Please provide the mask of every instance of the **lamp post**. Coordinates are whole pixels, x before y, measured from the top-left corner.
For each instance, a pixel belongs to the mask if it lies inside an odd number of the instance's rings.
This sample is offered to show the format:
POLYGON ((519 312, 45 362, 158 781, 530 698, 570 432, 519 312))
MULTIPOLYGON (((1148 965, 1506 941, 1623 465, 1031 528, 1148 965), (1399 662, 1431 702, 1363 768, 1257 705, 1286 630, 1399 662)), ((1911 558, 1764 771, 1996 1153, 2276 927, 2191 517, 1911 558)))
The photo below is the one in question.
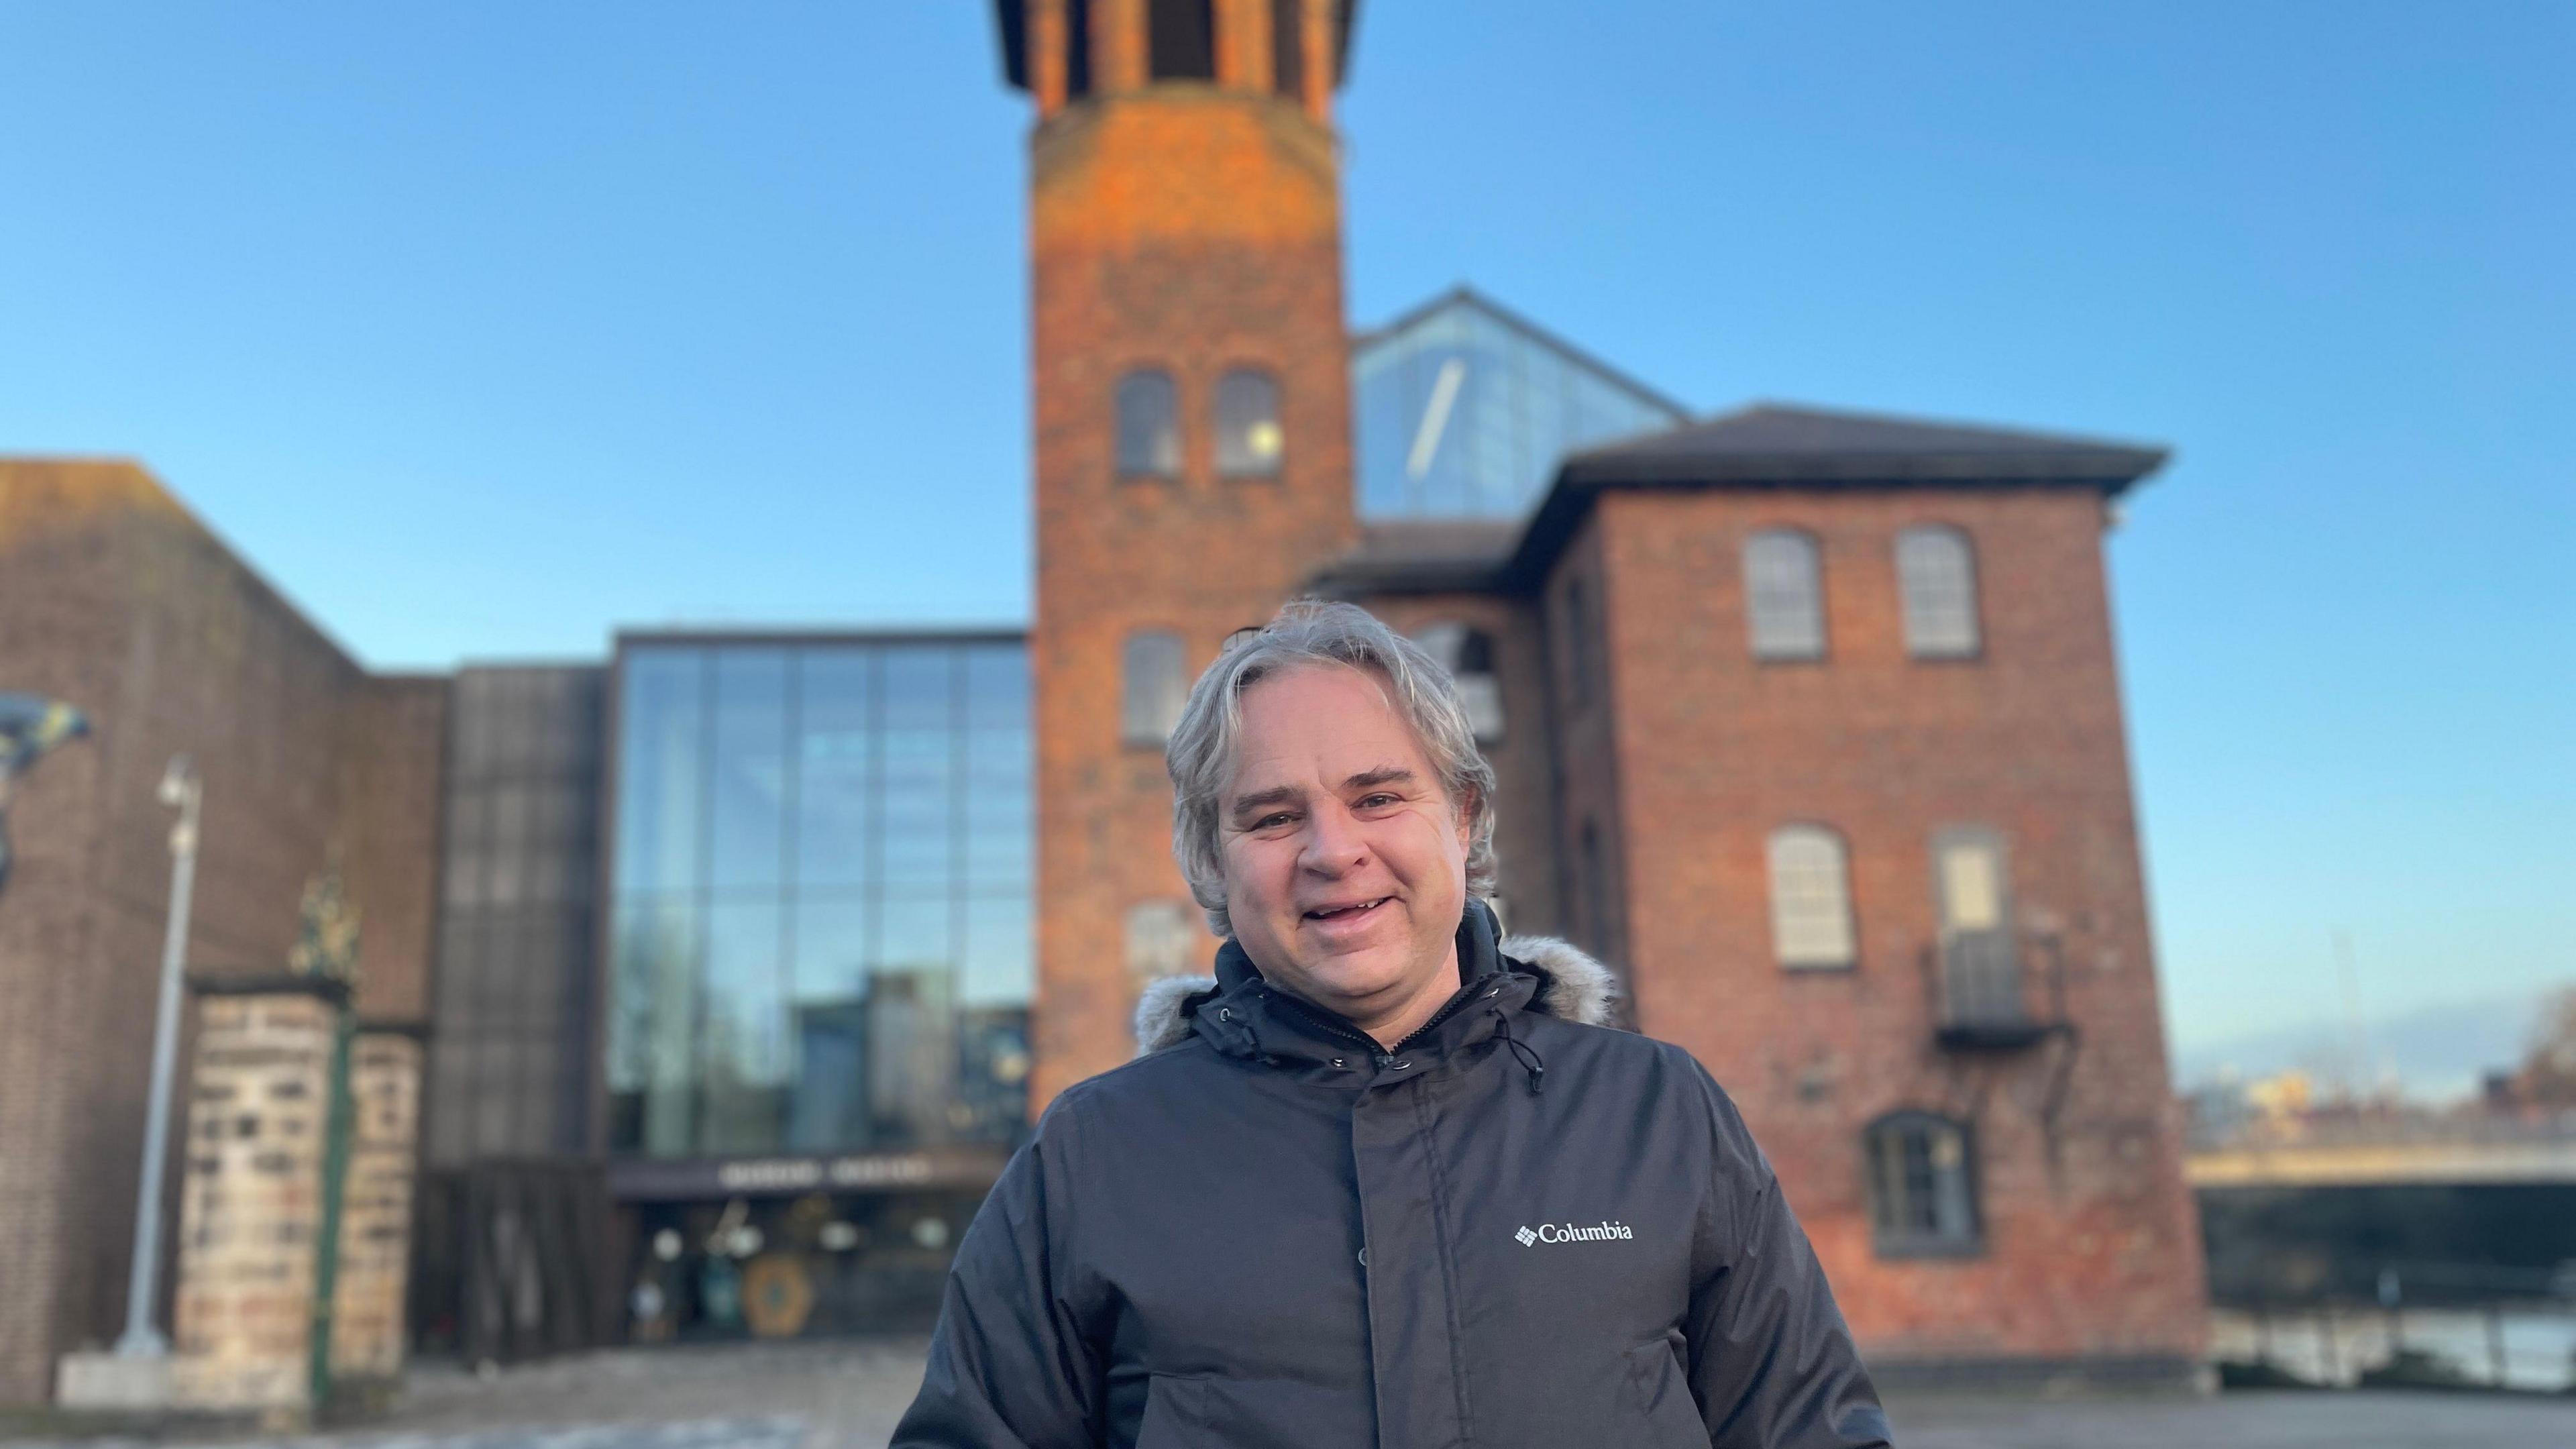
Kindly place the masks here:
POLYGON ((114 1350, 119 1357, 157 1359, 166 1356, 169 1344, 151 1322, 157 1276, 164 1174, 186 942, 198 839, 201 786, 186 755, 170 759, 157 791, 160 802, 179 811, 169 839, 172 862, 172 880, 159 987, 145 1137, 138 1196, 126 1326, 114 1350))

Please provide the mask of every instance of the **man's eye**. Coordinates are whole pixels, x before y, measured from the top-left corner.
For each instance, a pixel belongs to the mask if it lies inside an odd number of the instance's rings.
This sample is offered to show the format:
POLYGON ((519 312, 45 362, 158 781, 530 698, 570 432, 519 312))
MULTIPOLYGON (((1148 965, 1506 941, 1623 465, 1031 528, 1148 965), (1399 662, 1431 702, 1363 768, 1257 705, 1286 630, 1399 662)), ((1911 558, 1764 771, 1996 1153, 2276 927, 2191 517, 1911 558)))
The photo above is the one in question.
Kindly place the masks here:
POLYGON ((1251 828, 1257 830, 1273 828, 1293 820, 1294 816, 1289 812, 1277 812, 1259 819, 1254 822, 1251 828))
POLYGON ((1398 803, 1400 798, 1390 793, 1380 792, 1363 797, 1358 803, 1361 808, 1371 808, 1398 803))

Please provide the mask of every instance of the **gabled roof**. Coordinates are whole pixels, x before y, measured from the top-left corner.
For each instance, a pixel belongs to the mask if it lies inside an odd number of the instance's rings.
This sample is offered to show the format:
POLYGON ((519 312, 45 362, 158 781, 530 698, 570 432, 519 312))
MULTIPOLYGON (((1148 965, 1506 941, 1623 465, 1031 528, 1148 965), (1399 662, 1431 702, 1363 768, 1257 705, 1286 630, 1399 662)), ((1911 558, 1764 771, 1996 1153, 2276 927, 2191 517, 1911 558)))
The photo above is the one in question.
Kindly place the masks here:
POLYGON ((2004 429, 1763 403, 1679 427, 1578 452, 1565 458, 1543 503, 1533 515, 1505 572, 1524 587, 1540 581, 1599 493, 1608 489, 1658 490, 1739 489, 1864 490, 1904 488, 2003 489, 2075 488, 2115 497, 2160 467, 2170 455, 2164 448, 2004 429))
POLYGON ((1577 452, 1563 461, 1557 485, 1880 485, 1928 482, 1983 484, 2089 484, 2116 493, 2162 465, 2168 454, 2160 448, 2030 432, 1763 403, 1669 430, 1577 452))

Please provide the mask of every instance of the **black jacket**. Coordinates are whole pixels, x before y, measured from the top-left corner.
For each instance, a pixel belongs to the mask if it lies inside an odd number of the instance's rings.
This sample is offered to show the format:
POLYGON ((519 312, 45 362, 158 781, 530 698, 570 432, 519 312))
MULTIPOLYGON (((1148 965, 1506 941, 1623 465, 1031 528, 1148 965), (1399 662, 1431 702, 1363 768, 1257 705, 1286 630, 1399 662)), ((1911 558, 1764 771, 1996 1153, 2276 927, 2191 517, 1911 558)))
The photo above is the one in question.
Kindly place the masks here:
POLYGON ((961 1240, 921 1393, 894 1435, 894 1449, 1116 1446, 1120 1449, 1446 1449, 1450 1446, 1850 1449, 1888 1443, 1886 1422, 1816 1259, 1738 1112, 1684 1050, 1605 1026, 1609 973, 1560 942, 1498 942, 1481 903, 1461 923, 1462 992, 1397 1051, 1383 1051, 1343 1021, 1269 986, 1231 941, 1218 954, 1216 980, 1163 985, 1139 1011, 1140 1060, 1069 1088, 1050 1107, 961 1240))

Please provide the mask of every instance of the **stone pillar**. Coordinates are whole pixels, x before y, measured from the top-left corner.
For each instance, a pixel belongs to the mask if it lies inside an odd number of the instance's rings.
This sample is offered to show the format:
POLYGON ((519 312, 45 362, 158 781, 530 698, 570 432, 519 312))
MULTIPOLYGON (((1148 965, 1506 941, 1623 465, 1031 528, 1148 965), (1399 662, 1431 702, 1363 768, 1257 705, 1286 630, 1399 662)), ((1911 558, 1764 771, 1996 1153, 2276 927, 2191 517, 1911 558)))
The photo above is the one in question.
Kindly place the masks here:
POLYGON ((173 1398, 186 1408, 299 1415, 309 1412, 311 1343, 332 1059, 346 988, 336 981, 308 976, 237 982, 200 981, 199 1027, 190 1090, 174 1307, 173 1398))
POLYGON ((334 1294, 331 1357, 335 1387, 391 1380, 402 1370, 422 1054, 421 1042, 405 1030, 360 1028, 351 1051, 351 1093, 355 1110, 343 1195, 339 1260, 334 1294))

